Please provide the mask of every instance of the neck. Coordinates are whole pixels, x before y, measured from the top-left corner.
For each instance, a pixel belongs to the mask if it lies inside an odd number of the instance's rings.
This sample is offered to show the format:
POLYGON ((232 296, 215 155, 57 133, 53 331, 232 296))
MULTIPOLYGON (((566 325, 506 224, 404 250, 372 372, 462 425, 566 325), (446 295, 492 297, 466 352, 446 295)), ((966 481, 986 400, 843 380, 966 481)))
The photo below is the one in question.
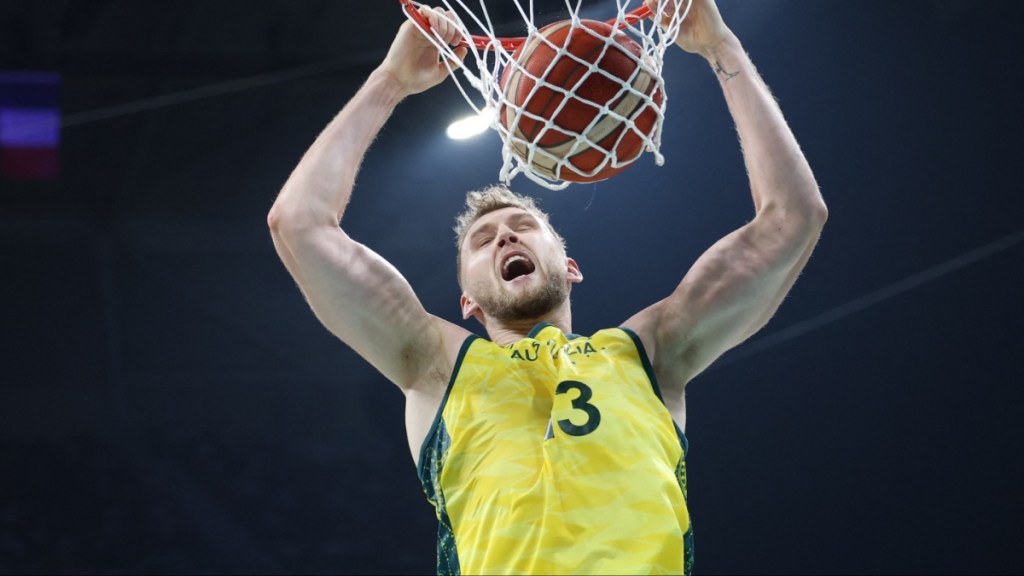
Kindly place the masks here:
POLYGON ((571 310, 567 299, 565 303, 538 318, 503 321, 489 317, 485 318, 484 326, 490 340, 500 345, 505 345, 513 343, 525 337, 537 324, 545 322, 555 326, 565 333, 570 333, 572 329, 571 310))

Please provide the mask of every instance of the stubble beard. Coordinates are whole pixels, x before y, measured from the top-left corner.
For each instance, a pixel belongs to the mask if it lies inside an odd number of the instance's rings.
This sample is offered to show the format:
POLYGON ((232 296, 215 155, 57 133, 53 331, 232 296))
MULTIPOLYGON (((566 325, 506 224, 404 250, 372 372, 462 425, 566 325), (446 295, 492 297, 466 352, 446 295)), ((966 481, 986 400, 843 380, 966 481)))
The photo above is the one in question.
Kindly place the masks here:
POLYGON ((569 292, 566 276, 562 275, 546 276, 542 284, 534 289, 527 292, 513 293, 509 291, 483 289, 478 291, 477 302, 486 315, 502 322, 512 322, 539 319, 563 303, 568 298, 569 292))

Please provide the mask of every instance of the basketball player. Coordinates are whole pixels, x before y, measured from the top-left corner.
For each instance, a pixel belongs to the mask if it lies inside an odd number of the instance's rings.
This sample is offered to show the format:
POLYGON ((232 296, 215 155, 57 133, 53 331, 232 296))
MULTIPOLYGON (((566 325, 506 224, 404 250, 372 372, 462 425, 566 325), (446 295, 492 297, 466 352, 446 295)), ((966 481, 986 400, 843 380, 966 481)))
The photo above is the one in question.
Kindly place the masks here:
MULTIPOLYGON (((723 353, 751 336, 770 319, 808 259, 828 215, 811 170, 778 107, 735 35, 724 23, 713 0, 695 0, 676 41, 683 50, 705 58, 718 79, 739 133, 756 214, 752 221, 715 243, 685 274, 676 289, 616 326, 585 336, 573 335, 569 293, 584 276, 544 214, 529 200, 498 187, 471 194, 457 225, 462 314, 482 323, 487 339, 427 312, 399 272, 369 248, 353 240, 338 225, 348 203, 364 153, 398 103, 441 82, 447 75, 435 49, 409 21, 401 27, 384 61, 308 150, 283 188, 268 217, 275 247, 320 321, 405 393, 407 437, 426 492, 439 517, 438 571, 444 573, 689 573, 692 563, 692 533, 686 502, 684 386, 723 353)), ((421 10, 448 44, 457 44, 457 32, 426 7, 421 10)))

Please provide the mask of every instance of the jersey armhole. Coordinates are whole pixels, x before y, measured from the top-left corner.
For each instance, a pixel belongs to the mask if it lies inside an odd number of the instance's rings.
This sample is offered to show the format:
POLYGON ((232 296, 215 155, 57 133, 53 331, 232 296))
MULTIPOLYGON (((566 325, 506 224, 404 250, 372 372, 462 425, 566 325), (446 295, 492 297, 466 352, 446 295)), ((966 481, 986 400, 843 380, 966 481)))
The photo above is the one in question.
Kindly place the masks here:
POLYGON ((654 370, 641 339, 633 330, 624 327, 619 328, 628 335, 632 340, 636 348, 643 367, 648 377, 654 393, 664 405, 664 400, 661 393, 654 370))
MULTIPOLYGON (((665 404, 654 370, 641 339, 634 331, 628 328, 620 326, 619 328, 631 338, 636 348, 643 367, 648 377, 649 381, 656 396, 663 405, 665 404)), ((688 451, 688 440, 673 418, 672 421, 683 449, 684 458, 688 451)))
POLYGON ((454 384, 456 381, 466 354, 473 342, 480 338, 479 336, 472 334, 466 338, 461 346, 452 370, 452 373, 444 394, 431 425, 421 447, 417 465, 419 477, 423 477, 423 467, 425 462, 427 447, 434 442, 442 417, 443 412, 445 408, 454 384))

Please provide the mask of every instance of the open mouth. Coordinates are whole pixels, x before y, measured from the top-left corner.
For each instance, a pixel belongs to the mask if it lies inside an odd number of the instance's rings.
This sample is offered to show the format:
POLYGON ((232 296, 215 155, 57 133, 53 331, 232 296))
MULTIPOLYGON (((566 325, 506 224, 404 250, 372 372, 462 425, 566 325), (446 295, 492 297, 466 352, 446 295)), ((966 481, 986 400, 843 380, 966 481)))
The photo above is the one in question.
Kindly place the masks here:
POLYGON ((516 278, 533 273, 536 269, 534 263, 524 256, 519 254, 513 254, 505 259, 502 268, 502 278, 506 281, 510 281, 516 278))

